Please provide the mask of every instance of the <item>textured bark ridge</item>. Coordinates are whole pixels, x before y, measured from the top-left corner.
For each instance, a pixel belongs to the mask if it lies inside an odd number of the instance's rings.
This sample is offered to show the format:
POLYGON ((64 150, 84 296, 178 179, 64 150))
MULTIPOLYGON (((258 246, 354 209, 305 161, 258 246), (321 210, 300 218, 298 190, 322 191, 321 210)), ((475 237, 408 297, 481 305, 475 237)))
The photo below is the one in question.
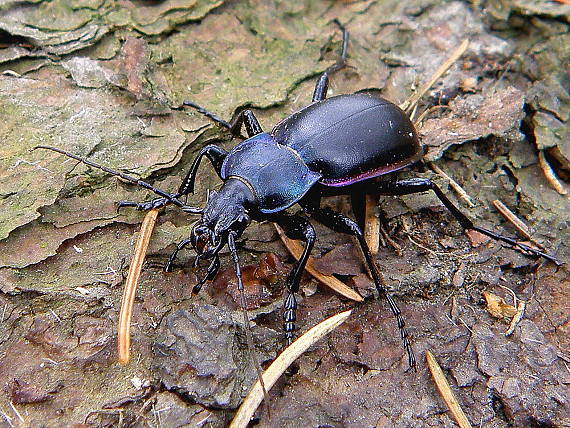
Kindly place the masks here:
MULTIPOLYGON (((332 76, 329 95, 375 88, 397 105, 410 96, 466 37, 471 41, 467 52, 421 101, 414 118, 431 109, 417 126, 427 157, 461 185, 477 206, 463 209, 480 225, 514 237, 518 233, 490 204, 498 198, 529 226, 533 239, 564 262, 569 263, 569 200, 552 187, 554 178, 566 190, 570 174, 570 104, 567 68, 570 58, 569 7, 566 2, 500 1, 477 2, 397 1, 324 2, 234 1, 174 1, 39 0, 31 2, 6 1, 0 11, 0 426, 225 426, 256 377, 246 347, 231 259, 223 252, 221 273, 195 297, 190 292, 199 275, 191 270, 191 252, 182 252, 172 274, 164 274, 160 267, 178 242, 189 235, 194 218, 169 207, 160 214, 138 290, 133 317, 132 362, 125 367, 117 365, 116 328, 123 283, 142 213, 116 209, 115 201, 151 199, 147 192, 51 152, 29 150, 40 144, 56 146, 136 176, 166 190, 176 190, 198 149, 211 142, 229 148, 238 143, 204 117, 179 107, 186 98, 227 119, 240 107, 253 108, 265 130, 310 101, 316 76, 335 61, 342 39, 331 19, 338 18, 351 32, 348 67, 332 76)), ((317 225, 316 269, 347 282, 366 298, 346 323, 296 361, 298 366, 271 390, 271 420, 261 410, 259 426, 454 427, 424 364, 424 351, 435 354, 473 427, 570 427, 570 291, 567 265, 559 269, 477 236, 465 234, 432 194, 381 198, 378 210, 389 244, 381 248, 375 261, 403 311, 419 363, 418 373, 408 373, 395 322, 383 301, 377 300, 354 243, 317 225), (482 291, 493 293, 514 307, 513 294, 526 302, 525 314, 511 336, 505 336, 510 320, 495 319, 486 309, 482 291)), ((293 262, 270 224, 252 224, 240 251, 255 349, 263 364, 273 359, 281 347, 281 306, 286 274, 293 262)), ((297 325, 301 331, 354 304, 319 286, 308 274, 302 280, 297 325)), ((200 171, 192 205, 201 206, 219 181, 206 165, 200 171)), ((432 178, 456 201, 447 181, 422 166, 397 174, 432 178)), ((339 197, 326 203, 351 216, 347 201, 339 197)))

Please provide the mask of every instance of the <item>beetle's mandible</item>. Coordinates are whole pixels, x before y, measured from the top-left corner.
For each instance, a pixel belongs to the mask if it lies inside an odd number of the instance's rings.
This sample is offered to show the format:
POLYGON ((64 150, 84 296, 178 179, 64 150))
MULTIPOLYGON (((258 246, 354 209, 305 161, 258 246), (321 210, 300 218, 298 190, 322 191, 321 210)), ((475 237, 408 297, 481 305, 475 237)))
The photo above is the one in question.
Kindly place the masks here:
POLYGON ((239 286, 243 290, 235 241, 252 221, 269 220, 278 224, 290 239, 304 241, 304 251, 287 277, 283 316, 285 333, 289 342, 293 336, 297 305, 296 296, 302 274, 316 239, 314 228, 304 214, 286 214, 286 209, 297 203, 310 217, 337 232, 354 236, 358 242, 378 293, 384 296, 396 319, 410 367, 415 367, 415 360, 401 312, 391 295, 385 290, 358 222, 328 208, 320 208, 321 197, 348 193, 356 201, 362 201, 363 194, 402 195, 432 190, 464 228, 475 230, 492 238, 559 264, 556 258, 494 232, 477 226, 451 202, 431 180, 416 178, 402 180, 378 181, 373 178, 401 169, 421 160, 423 150, 412 122, 398 106, 370 93, 357 93, 326 98, 329 75, 345 66, 349 33, 337 22, 343 32, 343 46, 341 58, 320 76, 315 88, 311 104, 283 120, 269 132, 264 132, 251 110, 241 110, 229 123, 190 101, 183 102, 230 130, 233 135, 239 136, 244 124, 248 138, 228 152, 214 145, 208 145, 199 152, 177 192, 169 193, 121 172, 104 167, 60 149, 47 146, 40 147, 56 151, 151 190, 161 197, 147 202, 119 202, 119 207, 133 207, 142 211, 174 203, 187 213, 201 215, 189 238, 179 243, 165 267, 169 271, 178 252, 190 243, 196 252, 195 265, 202 260, 210 260, 206 275, 194 286, 193 291, 197 293, 205 282, 214 278, 220 267, 219 251, 228 244, 236 270, 239 286), (223 184, 218 192, 210 192, 205 208, 190 207, 179 199, 193 193, 197 170, 204 155, 210 161, 223 184))

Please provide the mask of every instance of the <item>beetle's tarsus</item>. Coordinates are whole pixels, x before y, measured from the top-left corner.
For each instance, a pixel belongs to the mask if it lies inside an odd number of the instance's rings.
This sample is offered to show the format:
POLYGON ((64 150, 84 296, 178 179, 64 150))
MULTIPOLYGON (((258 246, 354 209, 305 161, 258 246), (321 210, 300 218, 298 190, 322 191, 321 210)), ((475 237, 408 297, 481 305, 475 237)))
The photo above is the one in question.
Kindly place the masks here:
MULTIPOLYGON (((161 198, 157 198, 150 201, 141 202, 121 201, 117 202, 117 213, 120 209, 128 207, 134 208, 139 211, 148 211, 152 209, 156 209, 161 208, 172 202, 170 201, 172 200, 162 197, 161 198)), ((176 199, 177 195, 171 195, 176 199)))
POLYGON ((316 235, 313 227, 307 218, 300 215, 280 215, 273 219, 283 230, 287 237, 291 239, 304 241, 305 246, 301 256, 287 276, 286 285, 288 293, 285 299, 283 307, 283 325, 287 340, 290 343, 293 339, 295 327, 297 303, 295 294, 299 289, 301 277, 313 247, 316 239, 316 235))
POLYGON ((504 242, 509 245, 513 248, 518 249, 524 252, 537 257, 542 257, 554 263, 558 267, 562 265, 560 261, 554 257, 544 252, 517 241, 516 240, 496 233, 487 229, 475 226, 468 228, 490 237, 495 240, 504 242))
POLYGON ((213 113, 193 102, 185 99, 182 103, 183 106, 188 106, 194 108, 198 112, 208 118, 226 128, 230 130, 231 126, 230 123, 213 113))

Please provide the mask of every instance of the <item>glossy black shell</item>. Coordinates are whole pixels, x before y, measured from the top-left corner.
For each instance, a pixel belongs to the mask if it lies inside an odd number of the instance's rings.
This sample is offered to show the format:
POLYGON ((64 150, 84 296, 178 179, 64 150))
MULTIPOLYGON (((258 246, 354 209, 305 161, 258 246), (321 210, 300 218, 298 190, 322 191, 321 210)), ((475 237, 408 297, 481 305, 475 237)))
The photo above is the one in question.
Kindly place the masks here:
POLYGON ((259 210, 263 213, 274 213, 285 209, 297 202, 318 182, 326 186, 340 187, 397 170, 413 163, 422 156, 422 150, 412 123, 404 112, 391 102, 369 93, 342 95, 315 102, 290 116, 278 124, 271 133, 262 133, 245 140, 230 151, 222 164, 221 173, 222 179, 236 178, 245 183, 253 193, 259 210))
POLYGON ((313 103, 280 122, 271 133, 277 142, 293 149, 305 162, 309 169, 322 175, 319 182, 327 186, 343 186, 398 170, 419 160, 423 154, 415 129, 407 115, 397 105, 370 93, 358 93, 337 96, 313 103))

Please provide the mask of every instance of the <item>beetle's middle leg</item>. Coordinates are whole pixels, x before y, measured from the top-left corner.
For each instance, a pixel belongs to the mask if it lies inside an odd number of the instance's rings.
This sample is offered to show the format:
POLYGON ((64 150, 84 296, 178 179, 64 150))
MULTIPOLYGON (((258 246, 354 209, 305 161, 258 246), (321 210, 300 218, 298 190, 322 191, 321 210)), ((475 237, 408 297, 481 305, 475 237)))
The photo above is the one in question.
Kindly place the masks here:
POLYGON ((412 178, 403 180, 374 183, 372 189, 379 194, 390 195, 404 195, 428 191, 432 190, 438 198, 459 222, 464 229, 471 229, 490 237, 495 240, 504 242, 515 248, 540 256, 555 263, 558 266, 562 265, 560 261, 550 255, 518 242, 514 239, 498 234, 490 230, 481 227, 475 226, 473 222, 451 202, 438 186, 429 179, 417 178, 412 178))
POLYGON ((246 130, 248 137, 251 137, 263 132, 263 131, 257 119, 251 110, 247 109, 242 110, 235 114, 230 122, 224 120, 215 114, 195 103, 191 101, 185 100, 182 105, 191 107, 201 114, 227 129, 235 136, 242 137, 241 133, 241 128, 242 124, 245 124, 246 130))
POLYGON ((384 287, 383 282, 377 269, 361 229, 355 221, 347 217, 328 208, 317 208, 314 206, 303 206, 311 215, 311 216, 324 225, 336 232, 352 235, 357 239, 364 256, 366 263, 379 294, 384 296, 397 322, 404 348, 407 353, 409 366, 415 370, 416 362, 408 336, 408 334, 401 311, 392 297, 384 287))
POLYGON ((296 313, 297 305, 295 294, 299 290, 300 280, 306 264, 315 242, 316 235, 313 227, 307 218, 297 215, 281 215, 273 220, 283 229, 287 237, 291 239, 303 241, 305 244, 303 252, 291 271, 288 275, 286 284, 288 293, 284 303, 284 314, 283 312, 284 328, 288 344, 292 341, 295 328, 296 313))

